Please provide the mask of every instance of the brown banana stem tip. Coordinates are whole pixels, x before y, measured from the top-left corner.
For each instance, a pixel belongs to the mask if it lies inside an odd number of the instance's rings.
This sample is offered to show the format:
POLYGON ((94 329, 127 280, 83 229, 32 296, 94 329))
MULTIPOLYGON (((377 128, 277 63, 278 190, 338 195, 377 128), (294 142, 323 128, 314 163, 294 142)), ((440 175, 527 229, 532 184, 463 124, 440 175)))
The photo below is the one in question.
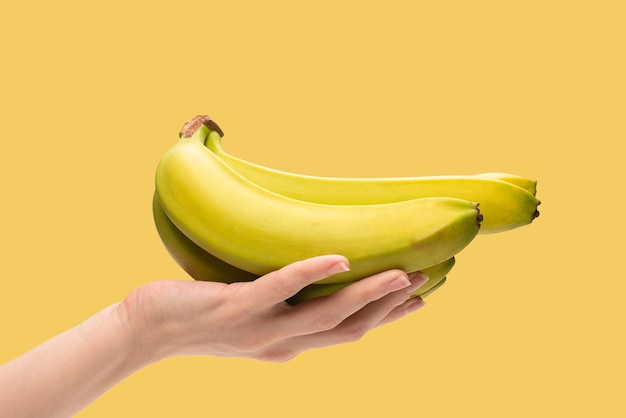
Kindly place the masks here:
POLYGON ((538 207, 541 203, 541 201, 538 201, 537 206, 535 209, 535 210, 531 219, 531 221, 538 217, 540 214, 538 207))
POLYGON ((180 138, 189 138, 203 125, 216 132, 223 138, 224 134, 220 127, 207 115, 198 115, 193 118, 184 124, 179 133, 180 138))
POLYGON ((476 222, 478 227, 480 227, 483 221, 483 215, 480 210, 479 205, 480 207, 480 203, 479 202, 475 202, 476 216, 476 222))

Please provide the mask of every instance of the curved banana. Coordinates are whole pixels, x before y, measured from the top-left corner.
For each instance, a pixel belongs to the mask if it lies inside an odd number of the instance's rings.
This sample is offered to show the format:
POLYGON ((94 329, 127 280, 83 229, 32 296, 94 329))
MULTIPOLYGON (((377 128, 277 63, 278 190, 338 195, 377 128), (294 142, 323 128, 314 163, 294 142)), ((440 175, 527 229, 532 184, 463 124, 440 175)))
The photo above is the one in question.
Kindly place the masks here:
POLYGON ((181 268, 195 280, 206 281, 212 281, 228 283, 255 280, 258 276, 235 267, 210 254, 198 246, 186 236, 172 223, 163 210, 156 193, 154 193, 153 200, 153 217, 158 234, 167 251, 170 255, 181 268))
MULTIPOLYGON (((451 257, 443 262, 431 267, 423 269, 422 272, 428 276, 428 281, 415 291, 412 296, 418 296, 422 297, 427 294, 441 282, 451 270, 455 263, 455 258, 451 257)), ((335 292, 353 283, 354 282, 345 282, 343 283, 321 284, 313 284, 304 288, 297 294, 288 300, 289 303, 296 304, 315 298, 325 296, 335 292)))
MULTIPOLYGON (((204 281, 213 281, 229 283, 255 280, 258 276, 239 269, 206 252, 183 234, 170 220, 161 207, 158 197, 154 192, 153 201, 153 217, 158 234, 168 252, 180 267, 195 280, 204 281)), ((455 264, 454 257, 422 271, 429 277, 428 281, 417 290, 413 295, 424 297, 438 287, 455 264)), ((334 284, 314 284, 307 287, 287 301, 293 305, 309 299, 329 294, 353 282, 334 284)))
POLYGON ((234 171, 204 145, 208 138, 220 138, 221 131, 204 115, 193 119, 177 143, 164 153, 157 167, 155 181, 157 194, 165 213, 178 229, 203 249, 229 264, 257 275, 262 275, 295 261, 321 254, 339 253, 347 257, 352 265, 350 271, 332 276, 321 281, 327 283, 352 281, 386 270, 396 268, 406 271, 422 270, 452 257, 470 243, 478 233, 482 218, 477 203, 456 198, 440 197, 424 198, 384 204, 360 205, 330 205, 295 200, 260 187, 234 171))
POLYGON ((205 145, 236 171, 251 181, 267 189, 295 199, 318 203, 339 205, 372 204, 386 203, 419 198, 441 196, 458 198, 480 203, 480 210, 484 217, 480 230, 481 234, 501 232, 529 224, 539 215, 537 208, 540 202, 535 196, 536 181, 505 173, 487 173, 476 175, 431 176, 390 178, 338 178, 303 175, 277 170, 252 163, 226 153, 222 146, 220 129, 219 134, 209 136, 205 145))
MULTIPOLYGON (((170 220, 163 210, 157 196, 154 192, 153 201, 153 217, 158 234, 168 252, 180 267, 195 280, 204 281, 213 281, 229 283, 255 280, 258 276, 239 269, 206 252, 183 234, 170 220)), ((428 281, 417 290, 413 295, 424 297, 442 281, 456 263, 454 257, 422 271, 429 277, 428 281)), ((353 282, 332 284, 314 284, 308 286, 296 295, 287 301, 294 304, 316 297, 327 295, 353 282)))

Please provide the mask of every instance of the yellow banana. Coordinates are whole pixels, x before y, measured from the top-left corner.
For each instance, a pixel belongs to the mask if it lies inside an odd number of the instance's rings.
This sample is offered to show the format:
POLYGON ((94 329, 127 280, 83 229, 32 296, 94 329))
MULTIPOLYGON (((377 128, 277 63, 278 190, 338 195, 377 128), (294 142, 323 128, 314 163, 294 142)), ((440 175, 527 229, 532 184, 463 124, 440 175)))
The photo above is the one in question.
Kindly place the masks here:
POLYGON ((228 283, 255 280, 258 276, 235 267, 210 254, 198 246, 185 235, 172 223, 163 210, 156 193, 154 193, 153 200, 153 217, 158 234, 166 249, 170 255, 184 271, 196 280, 221 282, 228 283))
POLYGON ((350 271, 324 279, 321 283, 330 283, 354 281, 388 269, 397 268, 406 271, 418 271, 442 262, 454 256, 472 241, 480 229, 481 216, 477 203, 458 198, 444 197, 429 197, 382 204, 358 205, 336 205, 316 203, 292 199, 264 188, 250 181, 235 171, 204 145, 219 139, 222 132, 206 117, 197 117, 192 121, 176 144, 164 153, 157 167, 155 181, 157 195, 163 209, 173 224, 197 245, 230 265, 257 275, 262 275, 295 261, 321 254, 338 253, 347 257, 352 265, 350 271))
MULTIPOLYGON (((422 270, 422 272, 428 276, 428 281, 418 288, 413 294, 413 296, 422 296, 427 294, 441 282, 451 270, 455 263, 455 258, 451 257, 441 263, 422 270)), ((290 303, 295 304, 318 297, 325 296, 330 294, 353 283, 354 282, 346 282, 342 283, 322 284, 314 284, 307 286, 289 300, 290 303)))
MULTIPOLYGON (((258 276, 239 269, 206 252, 183 234, 169 219, 163 210, 155 192, 153 199, 153 216, 158 234, 168 252, 181 268, 196 280, 205 281, 213 281, 229 283, 255 280, 258 276)), ((422 271, 429 277, 428 281, 413 294, 421 296, 437 285, 453 267, 456 259, 453 257, 445 261, 422 271)), ((329 294, 353 282, 332 284, 313 284, 304 289, 289 301, 293 303, 299 303, 305 300, 329 294)))
POLYGON ((528 224, 539 215, 537 208, 540 202, 535 196, 536 181, 519 176, 505 173, 486 173, 475 175, 430 176, 391 178, 335 178, 304 175, 282 171, 262 166, 233 156, 224 151, 221 141, 222 132, 214 123, 213 125, 219 134, 209 136, 205 145, 236 171, 251 181, 267 189, 295 199, 318 203, 341 205, 378 204, 419 198, 440 196, 457 198, 480 203, 480 210, 484 217, 479 234, 502 232, 528 224))
MULTIPOLYGON (((213 281, 229 283, 255 280, 258 276, 239 269, 206 252, 183 234, 170 220, 163 210, 155 192, 153 199, 153 217, 158 234, 168 252, 181 268, 195 280, 204 281, 213 281)), ((422 271, 429 277, 428 281, 417 290, 413 295, 422 296, 438 285, 441 280, 445 279, 445 275, 449 273, 455 262, 454 257, 422 271)), ((294 304, 316 297, 329 294, 353 282, 334 284, 314 284, 309 286, 287 301, 294 304)))

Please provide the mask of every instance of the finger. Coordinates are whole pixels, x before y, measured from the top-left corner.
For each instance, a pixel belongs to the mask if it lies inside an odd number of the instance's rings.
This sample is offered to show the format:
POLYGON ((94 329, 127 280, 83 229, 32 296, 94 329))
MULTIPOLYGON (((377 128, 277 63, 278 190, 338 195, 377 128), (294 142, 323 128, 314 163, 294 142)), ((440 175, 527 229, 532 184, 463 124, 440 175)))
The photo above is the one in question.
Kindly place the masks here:
POLYGON ((356 310, 332 327, 317 333, 312 333, 302 340, 303 342, 322 347, 347 342, 355 341, 359 339, 380 322, 399 305, 405 302, 413 292, 427 281, 428 277, 420 273, 413 273, 410 277, 410 285, 404 288, 391 292, 384 296, 371 302, 364 304, 361 308, 356 310))
POLYGON ((381 326, 398 320, 403 317, 424 307, 426 302, 418 296, 412 297, 400 305, 395 308, 386 316, 376 324, 373 328, 377 328, 381 326))
MULTIPOLYGON (((402 292, 401 299, 406 299, 414 287, 404 272, 400 270, 389 270, 356 282, 329 295, 304 302, 285 313, 284 330, 284 335, 289 336, 312 334, 327 331, 336 327, 344 321, 370 304, 377 302, 391 293, 402 292)), ((419 281, 425 281, 426 277, 418 272, 419 281)))
POLYGON ((353 341, 362 337, 365 333, 381 324, 387 317, 390 323, 394 317, 399 320, 402 311, 402 307, 407 305, 407 300, 412 300, 423 305, 424 303, 421 299, 411 296, 418 288, 427 282, 428 278, 420 273, 413 273, 409 275, 411 283, 409 287, 400 291, 394 292, 376 301, 369 304, 344 321, 333 331, 340 341, 344 338, 348 341, 353 341))
MULTIPOLYGON (((413 273, 411 276, 411 284, 407 287, 390 293, 378 299, 367 304, 353 313, 337 324, 319 332, 302 335, 300 337, 293 339, 293 349, 300 352, 314 348, 320 348, 343 343, 356 341, 361 338, 369 331, 374 328, 392 312, 407 301, 411 293, 427 281, 427 277, 420 273, 413 273)), ((349 286, 337 292, 340 292, 352 286, 349 286)), ((399 310, 396 314, 400 314, 399 310)), ((322 320, 322 324, 326 320, 322 320)))
POLYGON ((249 296, 241 298, 249 303, 254 310, 261 310, 283 302, 296 294, 303 288, 313 283, 336 274, 350 270, 348 259, 340 255, 323 255, 295 262, 273 272, 267 274, 257 279, 245 288, 249 296))

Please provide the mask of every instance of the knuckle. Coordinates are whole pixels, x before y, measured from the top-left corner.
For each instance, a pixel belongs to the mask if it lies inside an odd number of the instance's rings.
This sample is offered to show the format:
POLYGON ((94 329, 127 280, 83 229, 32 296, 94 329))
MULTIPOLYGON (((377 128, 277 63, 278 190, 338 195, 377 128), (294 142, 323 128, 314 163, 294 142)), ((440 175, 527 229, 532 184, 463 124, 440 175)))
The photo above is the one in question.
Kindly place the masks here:
POLYGON ((346 328, 342 333, 343 340, 346 342, 355 342, 361 340, 365 336, 369 329, 363 325, 359 324, 356 324, 346 328))
POLYGON ((358 296, 356 300, 358 301, 359 306, 364 306, 376 300, 379 296, 375 290, 375 289, 368 288, 361 291, 358 296))
POLYGON ((407 295, 394 295, 395 297, 388 299, 383 302, 384 304, 384 308, 387 312, 391 312, 392 311, 398 306, 404 302, 408 297, 407 295))
POLYGON ((281 280, 276 280, 274 283, 274 288, 273 290, 274 294, 283 299, 287 299, 292 296, 295 292, 292 285, 285 280, 281 276, 281 280))
POLYGON ((321 332, 330 330, 336 328, 342 321, 342 319, 336 317, 331 315, 323 315, 316 320, 313 324, 313 332, 321 332))
POLYGON ((246 352, 256 352, 270 344, 272 342, 268 336, 252 332, 242 336, 238 343, 239 349, 240 349, 246 352))

